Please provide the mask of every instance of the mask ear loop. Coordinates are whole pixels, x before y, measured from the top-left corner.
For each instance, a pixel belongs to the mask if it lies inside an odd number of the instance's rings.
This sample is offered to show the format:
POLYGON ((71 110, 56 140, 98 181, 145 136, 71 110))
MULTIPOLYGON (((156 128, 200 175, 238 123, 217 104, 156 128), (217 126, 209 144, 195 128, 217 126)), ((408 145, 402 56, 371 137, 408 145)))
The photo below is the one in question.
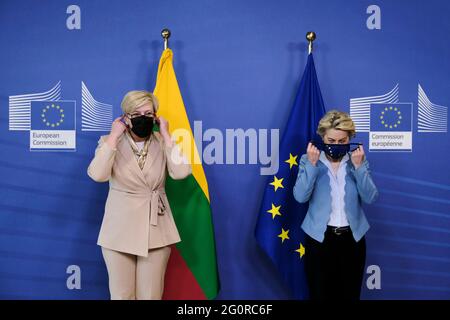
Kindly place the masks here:
POLYGON ((127 117, 126 114, 123 114, 120 119, 120 123, 121 122, 125 125, 128 130, 130 127, 126 121, 125 117, 126 118, 127 117))
POLYGON ((360 143, 351 143, 354 145, 359 145, 350 151, 353 152, 359 148, 359 146, 362 146, 364 144, 360 143))

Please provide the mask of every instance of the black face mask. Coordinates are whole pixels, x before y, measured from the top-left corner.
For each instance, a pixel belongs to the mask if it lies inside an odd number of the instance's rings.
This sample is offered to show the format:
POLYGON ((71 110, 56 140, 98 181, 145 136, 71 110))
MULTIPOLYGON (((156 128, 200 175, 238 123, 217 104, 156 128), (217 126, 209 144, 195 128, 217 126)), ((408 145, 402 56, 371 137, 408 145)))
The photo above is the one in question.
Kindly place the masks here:
POLYGON ((154 124, 154 118, 142 115, 138 117, 131 119, 132 126, 131 130, 139 137, 141 138, 145 138, 149 136, 152 132, 154 124))
POLYGON ((359 145, 363 145, 359 143, 339 144, 326 144, 322 142, 313 142, 313 145, 317 147, 318 149, 323 151, 329 156, 333 159, 337 160, 341 158, 350 151, 351 145, 356 145, 357 147, 352 150, 352 151, 356 150, 359 145))

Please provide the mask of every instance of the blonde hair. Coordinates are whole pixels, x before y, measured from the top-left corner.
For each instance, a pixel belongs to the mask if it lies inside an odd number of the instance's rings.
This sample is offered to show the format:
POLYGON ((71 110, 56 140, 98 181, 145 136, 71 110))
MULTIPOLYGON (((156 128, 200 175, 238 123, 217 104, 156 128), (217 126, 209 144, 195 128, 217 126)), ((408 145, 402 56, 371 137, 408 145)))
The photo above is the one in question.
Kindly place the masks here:
POLYGON ((355 136, 355 126, 353 121, 347 113, 336 110, 331 110, 324 115, 320 121, 318 126, 317 133, 323 138, 327 130, 332 129, 340 130, 348 132, 349 139, 355 136))
POLYGON ((153 93, 143 90, 134 90, 128 92, 124 97, 121 104, 122 111, 125 113, 131 113, 140 107, 146 104, 151 104, 154 112, 156 113, 159 107, 159 103, 156 97, 153 93))

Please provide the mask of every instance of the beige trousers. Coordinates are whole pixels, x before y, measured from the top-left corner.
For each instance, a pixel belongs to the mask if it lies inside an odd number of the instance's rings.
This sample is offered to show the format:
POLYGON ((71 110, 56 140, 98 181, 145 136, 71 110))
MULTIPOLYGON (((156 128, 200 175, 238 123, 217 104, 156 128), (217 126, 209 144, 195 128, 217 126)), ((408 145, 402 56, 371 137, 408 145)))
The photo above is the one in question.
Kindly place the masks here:
POLYGON ((168 246, 165 247, 149 250, 148 257, 143 257, 112 250, 102 247, 102 252, 107 268, 109 279, 109 289, 112 300, 160 300, 162 296, 164 288, 164 280, 167 263, 171 252, 171 248, 168 246))

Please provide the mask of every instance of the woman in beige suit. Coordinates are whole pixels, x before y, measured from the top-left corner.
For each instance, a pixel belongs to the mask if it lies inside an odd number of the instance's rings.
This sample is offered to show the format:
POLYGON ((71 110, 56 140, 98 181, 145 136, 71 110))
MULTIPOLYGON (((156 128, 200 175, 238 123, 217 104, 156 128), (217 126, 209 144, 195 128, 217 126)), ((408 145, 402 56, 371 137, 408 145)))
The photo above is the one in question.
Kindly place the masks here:
POLYGON ((109 181, 109 192, 106 202, 104 216, 97 244, 101 246, 104 259, 108 270, 111 299, 161 299, 164 287, 164 276, 170 252, 170 245, 179 242, 180 238, 165 192, 166 171, 174 179, 182 179, 191 174, 191 168, 170 136, 167 121, 161 117, 157 118, 158 103, 156 98, 152 93, 145 91, 130 91, 125 96, 121 105, 124 115, 113 122, 110 134, 100 138, 94 157, 88 168, 88 174, 94 181, 101 182, 109 181), (159 124, 159 133, 152 130, 155 121, 159 124))

